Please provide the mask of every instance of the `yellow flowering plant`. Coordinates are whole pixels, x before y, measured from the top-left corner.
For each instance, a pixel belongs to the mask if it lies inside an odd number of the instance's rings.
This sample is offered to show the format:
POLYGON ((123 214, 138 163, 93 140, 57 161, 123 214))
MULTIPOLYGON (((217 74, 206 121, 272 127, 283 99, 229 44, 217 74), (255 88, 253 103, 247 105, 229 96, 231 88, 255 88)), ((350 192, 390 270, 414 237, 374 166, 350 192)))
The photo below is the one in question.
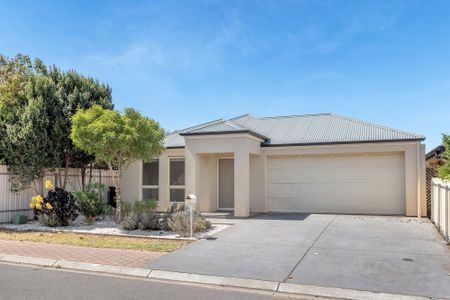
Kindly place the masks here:
POLYGON ((69 192, 57 187, 53 189, 53 184, 49 181, 45 183, 46 188, 51 188, 48 192, 47 197, 43 197, 40 195, 33 196, 30 203, 30 208, 34 209, 35 214, 39 219, 40 222, 46 226, 68 226, 71 221, 74 221, 79 214, 80 207, 73 194, 69 192))
POLYGON ((45 188, 49 190, 52 189, 53 189, 53 185, 51 181, 50 180, 46 180, 45 183, 45 188))

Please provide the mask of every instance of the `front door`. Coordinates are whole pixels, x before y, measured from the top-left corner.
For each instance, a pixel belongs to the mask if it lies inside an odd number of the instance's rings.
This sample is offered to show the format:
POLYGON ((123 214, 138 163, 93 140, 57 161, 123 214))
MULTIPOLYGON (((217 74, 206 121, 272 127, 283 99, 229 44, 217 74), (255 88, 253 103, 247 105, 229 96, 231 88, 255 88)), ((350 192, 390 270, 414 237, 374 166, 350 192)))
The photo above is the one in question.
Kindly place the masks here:
POLYGON ((219 209, 225 209, 230 210, 234 209, 234 158, 219 158, 218 163, 218 205, 219 209))

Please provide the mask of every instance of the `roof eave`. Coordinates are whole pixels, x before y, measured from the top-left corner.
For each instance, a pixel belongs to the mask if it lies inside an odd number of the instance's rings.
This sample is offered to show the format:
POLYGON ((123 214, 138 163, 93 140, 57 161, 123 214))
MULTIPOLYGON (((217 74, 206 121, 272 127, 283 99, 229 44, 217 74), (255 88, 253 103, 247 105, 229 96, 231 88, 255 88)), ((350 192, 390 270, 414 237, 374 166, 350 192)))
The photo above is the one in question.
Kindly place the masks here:
POLYGON ((329 145, 350 144, 358 144, 379 143, 401 142, 413 142, 422 141, 426 139, 424 138, 417 138, 413 139, 406 139, 384 140, 377 140, 355 141, 335 141, 331 142, 309 143, 300 143, 278 144, 262 144, 261 147, 276 147, 297 146, 306 146, 329 145))
POLYGON ((269 138, 268 138, 253 131, 249 130, 232 130, 228 131, 212 131, 206 132, 208 131, 200 132, 194 132, 180 133, 181 136, 188 136, 207 135, 217 135, 236 134, 248 134, 256 137, 264 141, 269 141, 269 138))

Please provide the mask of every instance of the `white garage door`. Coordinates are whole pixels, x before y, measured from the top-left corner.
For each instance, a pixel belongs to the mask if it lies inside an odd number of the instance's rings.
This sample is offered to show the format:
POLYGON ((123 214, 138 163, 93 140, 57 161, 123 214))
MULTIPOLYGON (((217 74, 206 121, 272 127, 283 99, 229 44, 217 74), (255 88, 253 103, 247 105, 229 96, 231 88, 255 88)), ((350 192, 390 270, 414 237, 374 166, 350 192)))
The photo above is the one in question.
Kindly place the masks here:
POLYGON ((270 157, 268 164, 268 194, 271 211, 278 212, 306 212, 370 214, 405 214, 405 197, 404 158, 403 154, 375 155, 306 156, 290 157, 270 157))

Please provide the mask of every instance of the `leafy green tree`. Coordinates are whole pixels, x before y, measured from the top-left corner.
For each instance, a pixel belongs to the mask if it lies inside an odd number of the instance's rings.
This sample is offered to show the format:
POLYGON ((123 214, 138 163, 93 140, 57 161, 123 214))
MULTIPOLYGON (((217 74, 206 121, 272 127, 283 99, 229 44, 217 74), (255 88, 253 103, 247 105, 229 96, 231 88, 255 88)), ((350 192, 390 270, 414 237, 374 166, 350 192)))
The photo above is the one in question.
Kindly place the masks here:
POLYGON ((72 70, 64 72, 53 66, 49 70, 47 74, 55 83, 57 87, 56 95, 62 105, 61 109, 55 117, 61 120, 60 126, 62 135, 58 141, 61 150, 57 152, 59 156, 55 158, 57 167, 57 173, 59 180, 59 185, 65 188, 67 177, 67 172, 69 167, 77 167, 83 169, 89 164, 94 163, 94 157, 75 147, 70 139, 71 119, 78 109, 84 109, 96 104, 106 109, 113 109, 111 89, 108 85, 101 84, 96 80, 83 76, 72 70), (60 172, 60 168, 64 168, 64 173, 63 180, 60 172))
MULTIPOLYGON (((55 96, 56 86, 49 78, 41 77, 37 75, 41 66, 41 62, 37 60, 34 64, 26 56, 18 56, 13 59, 0 58, 0 153, 2 153, 2 163, 7 163, 9 171, 13 174, 11 178, 11 190, 21 190, 42 177, 45 169, 54 165, 53 154, 55 150, 54 143, 50 140, 54 130, 58 131, 58 121, 52 123, 44 116, 48 115, 48 111, 53 110, 57 100, 55 96)), ((39 188, 35 185, 36 192, 41 192, 39 188)))
POLYGON ((11 181, 13 190, 19 190, 42 178, 45 169, 51 169, 56 170, 59 186, 65 189, 68 167, 77 167, 85 169, 88 164, 94 162, 94 157, 75 147, 70 138, 71 118, 79 108, 88 108, 94 104, 98 104, 105 108, 113 108, 111 93, 110 87, 74 71, 63 72, 55 66, 47 67, 37 58, 33 63, 28 56, 20 55, 10 59, 0 54, 0 163, 8 165, 9 171, 14 174, 11 181), (63 181, 61 172, 63 168, 65 175, 63 181))
POLYGON ((106 163, 113 174, 113 179, 116 190, 116 218, 119 223, 121 220, 121 192, 123 175, 131 163, 137 160, 142 160, 147 161, 159 155, 164 149, 163 143, 164 131, 159 125, 159 123, 149 118, 143 116, 138 112, 130 108, 125 108, 123 114, 113 110, 105 109, 97 105, 95 105, 88 109, 80 109, 72 118, 72 123, 71 138, 75 146, 90 154, 94 154, 97 162, 106 163))
POLYGON ((443 134, 443 137, 442 142, 446 149, 446 151, 442 154, 443 160, 444 158, 444 163, 443 165, 438 167, 438 173, 439 177, 444 178, 442 179, 450 180, 450 135, 446 134, 443 134))

